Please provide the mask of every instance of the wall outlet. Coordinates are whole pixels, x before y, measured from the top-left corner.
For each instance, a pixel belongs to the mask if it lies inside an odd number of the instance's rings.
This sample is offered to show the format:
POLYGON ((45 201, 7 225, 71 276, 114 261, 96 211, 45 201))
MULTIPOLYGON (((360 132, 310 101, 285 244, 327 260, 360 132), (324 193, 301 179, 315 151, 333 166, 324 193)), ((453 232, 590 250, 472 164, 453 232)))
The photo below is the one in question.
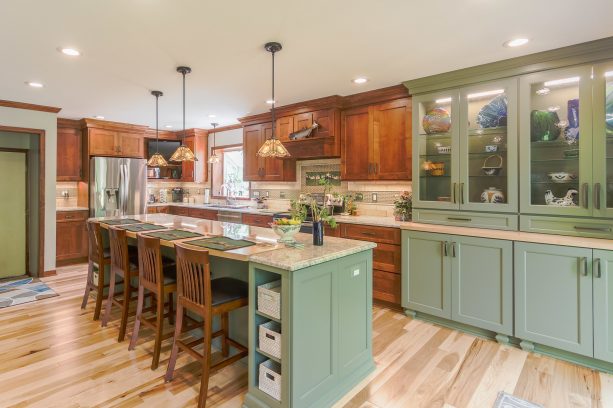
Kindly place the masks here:
POLYGON ((376 193, 372 193, 371 200, 372 198, 372 202, 377 202, 378 200, 378 194, 376 193))
POLYGON ((61 190, 61 196, 64 198, 69 198, 69 192, 67 190, 63 190, 62 192, 61 190))
POLYGON ((285 199, 286 197, 286 193, 284 191, 280 191, 280 193, 279 194, 281 199, 285 199))
POLYGON ((269 191, 265 191, 265 196, 267 197, 271 196, 269 194, 269 191))

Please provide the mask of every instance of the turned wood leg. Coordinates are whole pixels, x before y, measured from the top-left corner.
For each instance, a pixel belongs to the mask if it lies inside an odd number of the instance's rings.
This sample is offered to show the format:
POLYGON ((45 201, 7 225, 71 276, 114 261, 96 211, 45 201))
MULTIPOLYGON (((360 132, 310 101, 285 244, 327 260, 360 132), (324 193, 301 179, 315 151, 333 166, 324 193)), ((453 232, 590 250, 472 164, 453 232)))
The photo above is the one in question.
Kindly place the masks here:
POLYGON ((118 338, 118 342, 124 341, 126 332, 129 310, 132 288, 131 283, 129 277, 124 277, 124 292, 122 302, 122 310, 120 326, 118 338))
POLYGON ((177 342, 179 337, 181 333, 182 324, 183 320, 183 306, 178 303, 177 307, 175 329, 173 340, 173 344, 171 353, 165 377, 165 381, 168 382, 172 381, 178 352, 178 347, 177 342))
POLYGON ((221 314, 221 328, 223 332, 222 339, 222 345, 221 343, 222 349, 222 356, 224 357, 228 357, 229 355, 229 345, 228 341, 229 331, 229 313, 226 312, 221 314))
POLYGON ((204 327, 204 336, 203 340, 204 342, 203 357, 201 361, 202 367, 201 387, 199 395, 198 404, 198 408, 205 408, 207 399, 209 378, 210 371, 211 349, 211 334, 212 330, 211 325, 212 323, 205 318, 204 327))
POLYGON ((173 314, 174 308, 174 299, 173 292, 169 292, 171 293, 168 293, 168 304, 169 302, 168 310, 168 319, 170 324, 174 326, 175 319, 174 312, 173 314))
POLYGON ((91 262, 89 262, 88 269, 87 280, 81 306, 81 309, 85 309, 89 298, 90 293, 92 289, 93 275, 93 266, 91 262))
POLYGON ((115 290, 115 286, 116 276, 115 274, 111 269, 110 278, 108 296, 105 309, 105 313, 102 322, 102 327, 106 327, 110 317, 112 301, 114 294, 115 290))
POLYGON ((99 320, 102 307, 102 301, 104 296, 105 274, 105 270, 102 266, 102 272, 99 268, 99 273, 96 292, 97 292, 96 297, 96 301, 93 320, 99 320))
POLYGON ((143 307, 144 301, 144 287, 139 285, 138 291, 137 308, 136 315, 134 323, 134 326, 129 347, 129 350, 133 350, 135 348, 138 338, 140 326, 143 307))
POLYGON ((157 295, 158 299, 157 299, 156 322, 156 331, 152 363, 151 368, 153 370, 157 369, 159 362, 163 330, 164 314, 164 297, 163 293, 157 295))

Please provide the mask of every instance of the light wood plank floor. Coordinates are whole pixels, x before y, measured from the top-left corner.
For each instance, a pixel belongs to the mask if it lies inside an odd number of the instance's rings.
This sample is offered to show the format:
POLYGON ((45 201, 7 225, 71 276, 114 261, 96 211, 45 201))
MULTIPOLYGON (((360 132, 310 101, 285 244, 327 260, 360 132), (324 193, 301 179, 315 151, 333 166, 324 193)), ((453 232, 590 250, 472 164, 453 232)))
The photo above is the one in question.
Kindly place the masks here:
MULTIPOLYGON (((113 319, 108 328, 101 329, 98 322, 92 322, 92 301, 83 312, 80 305, 85 278, 85 265, 58 268, 58 276, 44 279, 61 296, 54 298, 0 310, 0 407, 129 407, 138 406, 193 407, 199 390, 199 366, 183 353, 178 362, 175 381, 164 385, 163 378, 171 341, 164 342, 160 366, 156 371, 150 371, 150 355, 153 345, 151 331, 141 330, 141 340, 136 351, 127 351, 128 342, 116 343, 117 319, 113 319)), ((400 313, 380 307, 374 307, 374 351, 377 368, 375 373, 341 405, 349 408, 434 407, 454 408, 468 407, 491 408, 498 392, 502 390, 551 408, 570 407, 613 407, 613 377, 557 360, 525 352, 407 317, 400 313)), ((245 363, 241 362, 223 369, 211 377, 207 407, 239 408, 246 390, 247 372, 245 363)))

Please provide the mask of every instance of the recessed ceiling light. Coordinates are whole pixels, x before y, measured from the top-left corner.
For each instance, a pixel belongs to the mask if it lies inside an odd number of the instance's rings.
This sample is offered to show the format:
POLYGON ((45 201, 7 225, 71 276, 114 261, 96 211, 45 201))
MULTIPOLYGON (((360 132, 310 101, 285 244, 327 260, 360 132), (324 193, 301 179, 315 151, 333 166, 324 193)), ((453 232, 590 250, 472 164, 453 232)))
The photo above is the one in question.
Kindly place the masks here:
POLYGON ((38 88, 42 88, 44 84, 37 82, 26 81, 28 82, 24 82, 31 87, 38 88))
POLYGON ((358 77, 352 80, 352 82, 356 84, 363 84, 369 81, 368 80, 368 79, 364 77, 358 77))
POLYGON ((59 48, 59 51, 64 54, 70 56, 79 56, 81 55, 80 51, 77 50, 73 48, 63 47, 64 48, 59 48))
POLYGON ((266 103, 268 104, 272 104, 276 103, 276 101, 271 99, 272 100, 267 100, 266 103))
POLYGON ((527 44, 530 40, 526 38, 517 38, 505 42, 503 45, 503 46, 508 47, 518 47, 527 44))
POLYGON ((435 100, 436 105, 437 104, 441 104, 448 103, 452 101, 452 98, 450 97, 445 97, 447 98, 442 98, 435 100))
POLYGON ((210 118, 214 118, 217 116, 214 114, 209 114, 208 117, 210 118))
POLYGON ((103 120, 105 119, 105 117, 100 115, 97 115, 93 117, 96 119, 103 120))
POLYGON ((172 125, 164 125, 166 126, 164 127, 169 129, 173 127, 172 125))

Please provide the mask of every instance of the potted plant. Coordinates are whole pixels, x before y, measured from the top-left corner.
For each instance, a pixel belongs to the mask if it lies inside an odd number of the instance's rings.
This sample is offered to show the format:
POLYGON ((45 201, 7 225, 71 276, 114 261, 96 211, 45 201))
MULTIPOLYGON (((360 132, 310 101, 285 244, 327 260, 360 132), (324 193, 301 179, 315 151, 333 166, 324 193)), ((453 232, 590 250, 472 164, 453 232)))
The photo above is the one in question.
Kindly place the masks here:
POLYGON ((412 214, 412 195, 409 191, 404 191, 399 198, 394 201, 394 215, 396 220, 401 221, 410 221, 412 214))

